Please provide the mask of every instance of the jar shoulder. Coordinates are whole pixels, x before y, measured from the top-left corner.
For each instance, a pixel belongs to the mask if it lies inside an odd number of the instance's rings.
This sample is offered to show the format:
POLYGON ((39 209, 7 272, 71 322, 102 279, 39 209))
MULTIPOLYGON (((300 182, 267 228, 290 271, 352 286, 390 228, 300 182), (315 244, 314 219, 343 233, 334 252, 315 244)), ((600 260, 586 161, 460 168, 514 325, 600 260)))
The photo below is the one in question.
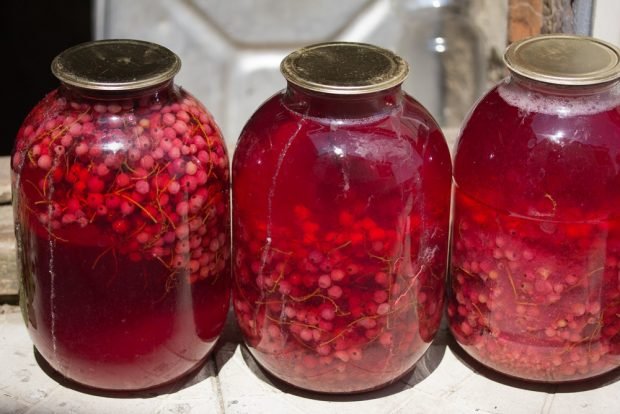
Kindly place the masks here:
POLYGON ((379 113, 365 118, 352 118, 310 117, 295 111, 285 105, 282 101, 283 93, 279 93, 267 100, 252 116, 241 133, 235 152, 236 163, 246 162, 250 158, 268 158, 281 153, 293 145, 306 147, 317 154, 327 154, 334 151, 339 152, 342 157, 350 156, 388 161, 406 157, 420 159, 429 157, 446 164, 450 169, 450 157, 448 148, 440 128, 430 114, 414 99, 406 95, 400 105, 396 106, 388 113, 379 113))
POLYGON ((456 185, 470 196, 489 205, 503 208, 522 215, 529 215, 535 203, 553 207, 546 214, 557 218, 567 216, 570 209, 584 209, 584 199, 598 212, 606 209, 611 199, 619 199, 620 167, 620 112, 617 97, 598 99, 593 95, 554 96, 535 92, 514 94, 500 85, 492 89, 478 104, 464 124, 457 143, 454 164, 454 177, 456 185))
POLYGON ((524 169, 530 162, 541 162, 543 157, 549 161, 560 156, 565 157, 576 151, 582 155, 590 153, 607 153, 614 156, 620 151, 620 94, 602 98, 595 96, 551 96, 529 91, 514 91, 499 84, 491 90, 479 102, 465 121, 457 142, 455 160, 457 172, 460 164, 468 165, 474 162, 478 165, 487 165, 502 169, 502 163, 520 163, 524 169))

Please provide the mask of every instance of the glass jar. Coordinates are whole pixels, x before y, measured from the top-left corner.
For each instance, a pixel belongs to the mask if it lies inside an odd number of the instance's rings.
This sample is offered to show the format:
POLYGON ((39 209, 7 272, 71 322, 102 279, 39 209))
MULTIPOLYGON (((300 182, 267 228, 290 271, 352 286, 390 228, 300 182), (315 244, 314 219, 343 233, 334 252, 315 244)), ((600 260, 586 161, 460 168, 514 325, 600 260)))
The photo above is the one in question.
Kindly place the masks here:
POLYGON ((392 0, 402 28, 398 43, 398 51, 406 59, 413 63, 416 75, 404 80, 403 89, 414 96, 427 108, 441 126, 458 127, 466 116, 469 109, 484 91, 485 65, 484 51, 482 36, 468 14, 470 0, 392 0))
POLYGON ((129 40, 110 40, 82 44, 64 51, 52 62, 52 71, 62 84, 33 108, 18 133, 12 158, 13 201, 20 282, 20 300, 26 323, 37 351, 58 372, 69 379, 91 387, 114 390, 144 389, 167 383, 199 366, 218 338, 226 319, 230 290, 230 266, 229 171, 225 144, 211 116, 195 98, 172 83, 181 60, 169 50, 151 43, 129 40))
POLYGON ((400 89, 407 72, 407 64, 391 52, 371 45, 352 43, 324 43, 300 49, 286 57, 280 66, 289 86, 268 100, 249 120, 240 137, 233 161, 233 302, 236 315, 248 348, 261 366, 283 381, 303 389, 331 393, 349 393, 375 389, 390 383, 409 371, 426 350, 437 331, 442 313, 447 253, 451 168, 449 152, 439 127, 424 108, 400 89))
POLYGON ((461 346, 478 361, 500 372, 526 380, 556 382, 579 380, 607 372, 620 365, 620 182, 620 51, 613 46, 591 38, 568 35, 552 35, 531 38, 511 45, 504 56, 512 75, 492 89, 473 110, 463 128, 457 146, 454 177, 455 191, 450 293, 448 310, 451 330, 461 346))

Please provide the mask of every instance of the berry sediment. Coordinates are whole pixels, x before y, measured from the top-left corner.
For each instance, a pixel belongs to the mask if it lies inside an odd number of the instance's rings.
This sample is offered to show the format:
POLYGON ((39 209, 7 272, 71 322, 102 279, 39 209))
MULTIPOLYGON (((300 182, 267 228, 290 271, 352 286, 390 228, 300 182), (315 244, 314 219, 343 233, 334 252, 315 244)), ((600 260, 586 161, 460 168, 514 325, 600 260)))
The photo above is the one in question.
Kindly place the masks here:
POLYGON ((620 254, 620 216, 616 201, 620 196, 613 156, 620 134, 620 117, 612 102, 618 95, 598 101, 606 104, 599 108, 585 105, 586 99, 567 96, 555 99, 530 94, 528 106, 519 105, 522 90, 506 84, 490 92, 473 113, 463 131, 455 161, 455 200, 451 271, 451 289, 448 302, 450 327, 460 345, 479 362, 508 375, 529 380, 549 382, 574 381, 602 374, 620 366, 620 279, 618 269, 620 254), (587 137, 576 131, 587 131, 587 137))
POLYGON ((300 388, 323 392, 357 392, 378 388, 395 380, 410 370, 428 347, 438 328, 442 312, 449 204, 450 167, 447 149, 437 128, 416 136, 405 123, 399 136, 391 129, 399 120, 390 116, 361 121, 343 121, 305 118, 284 108, 277 96, 266 103, 242 134, 233 165, 234 247, 233 307, 248 347, 259 363, 278 378, 300 388), (258 147, 268 144, 270 151, 259 151, 258 147), (269 139, 262 132, 269 131, 269 139))
POLYGON ((456 198, 459 208, 455 218, 455 241, 452 258, 452 287, 454 294, 448 308, 452 330, 460 344, 472 355, 491 367, 516 377, 542 381, 564 381, 590 377, 609 371, 620 364, 620 319, 620 297, 617 262, 620 257, 620 226, 615 222, 611 231, 608 222, 588 223, 569 223, 527 219, 491 209, 457 191, 456 198), (583 250, 600 253, 584 255, 583 250), (615 242, 608 243, 612 231, 615 242))
POLYGON ((89 386, 110 389, 142 389, 172 381, 200 363, 213 346, 223 326, 229 299, 229 242, 228 161, 224 143, 210 115, 194 98, 172 86, 123 101, 86 99, 62 89, 52 92, 32 111, 19 131, 12 159, 17 242, 22 288, 22 305, 31 336, 39 352, 62 375, 89 386))

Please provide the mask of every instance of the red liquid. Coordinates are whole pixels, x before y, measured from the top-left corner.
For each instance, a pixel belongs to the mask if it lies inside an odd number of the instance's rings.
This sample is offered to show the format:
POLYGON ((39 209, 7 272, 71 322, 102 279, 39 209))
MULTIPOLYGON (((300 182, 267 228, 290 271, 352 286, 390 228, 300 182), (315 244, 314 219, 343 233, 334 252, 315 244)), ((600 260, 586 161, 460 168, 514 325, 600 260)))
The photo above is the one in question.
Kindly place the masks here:
POLYGON ((228 163, 223 141, 209 115, 192 97, 171 87, 135 99, 118 102, 82 99, 63 90, 50 94, 31 113, 20 130, 13 159, 16 229, 21 281, 21 303, 28 328, 38 352, 62 375, 91 387, 118 390, 143 389, 167 383, 198 366, 212 348, 223 327, 229 302, 229 275, 228 163))
POLYGON ((451 328, 461 346, 477 360, 503 373, 524 379, 549 382, 578 380, 607 372, 620 365, 620 281, 618 270, 620 255, 620 191, 617 161, 620 154, 620 114, 617 88, 602 94, 600 100, 574 93, 558 100, 534 91, 513 82, 496 87, 479 104, 463 129, 455 160, 455 198, 450 295, 448 310, 451 328), (531 105, 538 104, 538 111, 515 107, 517 97, 525 97, 531 105), (600 103, 600 109, 582 105, 588 100, 600 103), (498 90, 511 102, 504 100, 498 90))
POLYGON ((233 163, 234 259, 234 310, 249 348, 258 362, 275 376, 298 387, 321 392, 355 392, 377 388, 391 382, 406 373, 424 353, 436 333, 442 313, 449 210, 450 162, 447 147, 440 132, 426 112, 409 98, 394 106, 395 90, 349 103, 325 98, 276 95, 263 106, 249 122, 241 136, 233 163), (304 106, 295 99, 308 99, 308 111, 318 117, 302 116, 293 110, 304 106), (368 104, 377 115, 363 119, 354 114, 368 110, 368 104), (324 115, 331 112, 344 117, 338 120, 324 115))

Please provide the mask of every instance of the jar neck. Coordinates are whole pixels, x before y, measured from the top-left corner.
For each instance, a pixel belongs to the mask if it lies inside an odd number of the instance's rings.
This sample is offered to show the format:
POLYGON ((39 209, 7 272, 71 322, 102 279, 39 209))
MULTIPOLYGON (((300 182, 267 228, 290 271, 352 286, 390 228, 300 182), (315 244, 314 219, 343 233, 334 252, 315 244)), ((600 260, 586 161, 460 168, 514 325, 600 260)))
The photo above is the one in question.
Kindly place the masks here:
POLYGON ((174 89, 173 79, 166 82, 145 89, 133 90, 111 91, 81 88, 66 84, 62 82, 59 90, 62 95, 69 99, 77 101, 88 100, 93 101, 104 101, 108 102, 125 101, 144 100, 155 101, 166 100, 169 95, 173 93, 174 89))
POLYGON ((337 94, 316 92, 300 87, 289 82, 283 96, 283 104, 290 110, 303 116, 322 118, 349 119, 358 119, 390 114, 403 103, 403 93, 400 85, 381 91, 357 95, 337 94))
POLYGON ((510 78, 509 82, 514 86, 529 90, 543 94, 561 97, 581 97, 593 95, 606 95, 618 90, 620 86, 620 80, 600 84, 588 85, 559 85, 542 82, 523 77, 513 73, 510 78))

